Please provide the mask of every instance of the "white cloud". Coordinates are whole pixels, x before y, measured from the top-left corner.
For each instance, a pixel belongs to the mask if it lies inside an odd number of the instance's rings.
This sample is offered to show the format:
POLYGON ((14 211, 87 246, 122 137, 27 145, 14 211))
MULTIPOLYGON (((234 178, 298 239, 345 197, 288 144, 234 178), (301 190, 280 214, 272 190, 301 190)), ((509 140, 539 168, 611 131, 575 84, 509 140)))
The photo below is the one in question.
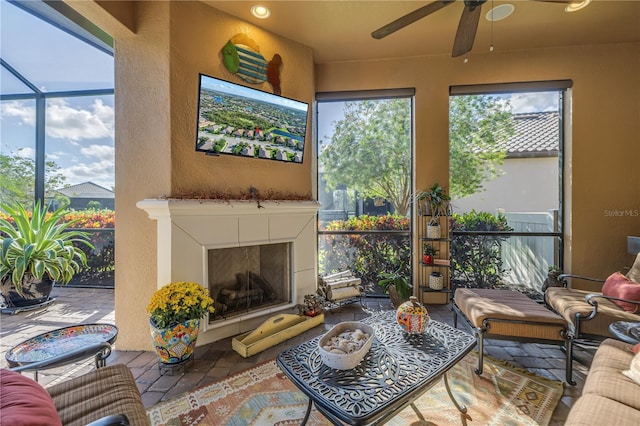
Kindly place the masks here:
POLYGON ((514 113, 544 112, 551 111, 558 111, 558 92, 538 92, 536 93, 513 94, 510 99, 510 103, 514 113))
POLYGON ((65 153, 61 152, 55 152, 53 153, 49 152, 47 153, 46 154, 46 159, 54 161, 65 157, 65 153))
POLYGON ((66 182, 73 185, 89 181, 97 183, 105 187, 109 188, 114 184, 113 180, 115 169, 114 161, 112 160, 104 160, 93 163, 79 163, 66 167, 61 168, 60 171, 66 178, 66 182))
POLYGON ((17 152, 17 156, 24 158, 36 159, 35 158, 35 149, 31 148, 19 148, 17 152))
MULTIPOLYGON (((46 134, 50 137, 75 141, 86 139, 114 138, 114 111, 112 107, 104 104, 101 99, 95 99, 89 109, 81 109, 70 106, 66 99, 53 99, 48 102, 46 110, 46 134)), ((17 117, 22 124, 35 126, 35 108, 23 102, 14 101, 12 102, 3 102, 0 111, 3 117, 17 117)))
POLYGON ((2 102, 0 105, 0 117, 16 117, 20 120, 21 124, 26 124, 30 126, 35 126, 35 107, 31 106, 32 102, 11 101, 7 102, 2 102))
POLYGON ((115 154, 115 150, 113 146, 93 144, 87 147, 80 148, 80 153, 85 156, 89 157, 93 157, 104 160, 113 160, 115 154))
POLYGON ((113 108, 105 105, 100 99, 96 99, 92 105, 90 110, 76 109, 69 106, 67 101, 62 99, 49 102, 47 109, 47 123, 46 130, 48 135, 55 138, 68 139, 75 141, 86 139, 113 138, 114 135, 113 108))

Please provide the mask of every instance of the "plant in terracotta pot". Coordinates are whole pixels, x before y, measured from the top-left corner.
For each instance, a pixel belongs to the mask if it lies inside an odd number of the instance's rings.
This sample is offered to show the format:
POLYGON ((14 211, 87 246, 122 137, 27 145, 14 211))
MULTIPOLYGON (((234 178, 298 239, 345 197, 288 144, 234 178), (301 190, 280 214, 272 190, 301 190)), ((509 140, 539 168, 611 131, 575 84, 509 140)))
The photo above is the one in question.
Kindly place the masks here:
POLYGON ((423 247, 423 262, 426 264, 433 264, 434 258, 438 251, 430 244, 426 243, 423 247))
POLYGON ((389 294, 392 302, 396 307, 405 301, 408 300, 412 293, 413 287, 408 277, 402 272, 403 268, 402 263, 397 270, 390 273, 381 273, 382 279, 378 281, 378 285, 384 289, 385 293, 389 294))
POLYGON ((36 202, 32 212, 27 211, 23 205, 17 202, 11 205, 0 203, 0 208, 9 216, 9 220, 0 217, 0 290, 8 306, 20 307, 36 305, 47 301, 54 283, 67 284, 75 274, 81 271, 87 264, 86 254, 80 247, 84 245, 93 249, 87 233, 77 230, 68 229, 78 220, 63 221, 63 216, 68 212, 64 207, 48 213, 47 208, 36 202))
POLYGON ((150 315, 151 334, 154 346, 161 362, 165 364, 177 364, 190 359, 196 344, 199 331, 199 321, 209 312, 214 313, 214 301, 210 296, 208 290, 194 282, 173 282, 158 289, 153 295, 147 307, 147 311, 150 315))

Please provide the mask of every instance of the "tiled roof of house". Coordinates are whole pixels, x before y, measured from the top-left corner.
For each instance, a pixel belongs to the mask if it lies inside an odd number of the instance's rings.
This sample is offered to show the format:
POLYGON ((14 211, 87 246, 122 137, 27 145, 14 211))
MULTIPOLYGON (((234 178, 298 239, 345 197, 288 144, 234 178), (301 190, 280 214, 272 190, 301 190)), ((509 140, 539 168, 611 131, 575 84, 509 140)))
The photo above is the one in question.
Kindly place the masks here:
POLYGON ((106 188, 100 186, 92 182, 85 182, 77 185, 72 185, 68 187, 57 189, 57 192, 71 198, 114 198, 114 192, 106 188))
POLYGON ((507 157, 520 157, 557 155, 559 147, 559 116, 558 112, 535 112, 537 113, 514 114, 513 117, 514 121, 515 133, 506 144, 507 157))

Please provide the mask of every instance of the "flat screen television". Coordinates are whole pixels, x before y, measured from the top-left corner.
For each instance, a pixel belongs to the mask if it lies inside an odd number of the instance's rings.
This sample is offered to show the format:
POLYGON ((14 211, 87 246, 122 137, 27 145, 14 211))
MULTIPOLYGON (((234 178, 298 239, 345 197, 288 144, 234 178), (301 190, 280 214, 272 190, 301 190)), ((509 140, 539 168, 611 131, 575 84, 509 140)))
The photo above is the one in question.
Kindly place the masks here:
POLYGON ((223 154, 296 163, 303 163, 303 158, 308 116, 308 104, 303 102, 239 85, 205 75, 199 74, 199 93, 197 127, 196 150, 213 155, 223 154))

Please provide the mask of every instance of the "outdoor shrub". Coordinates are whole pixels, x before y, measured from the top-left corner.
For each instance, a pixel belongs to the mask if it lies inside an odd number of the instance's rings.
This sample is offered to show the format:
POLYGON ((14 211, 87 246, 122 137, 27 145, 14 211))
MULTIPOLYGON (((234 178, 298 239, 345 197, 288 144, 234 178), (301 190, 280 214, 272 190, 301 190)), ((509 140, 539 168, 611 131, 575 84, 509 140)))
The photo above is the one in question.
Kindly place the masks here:
POLYGON ((113 286, 115 267, 115 243, 114 238, 115 218, 115 211, 106 209, 96 210, 85 210, 71 211, 65 215, 64 220, 78 219, 74 226, 74 228, 81 228, 89 233, 94 250, 84 250, 87 257, 87 268, 79 274, 75 276, 71 283, 73 285, 113 286))
POLYGON ((503 267, 501 255, 501 243, 507 240, 508 236, 494 235, 477 235, 459 234, 463 232, 474 231, 486 232, 497 231, 512 231, 513 229, 507 225, 507 221, 503 214, 494 215, 487 212, 477 212, 473 210, 465 214, 453 214, 451 221, 452 240, 451 245, 451 258, 452 274, 454 286, 481 288, 494 288, 502 284, 502 276, 506 271, 503 267))
MULTIPOLYGON (((405 276, 410 276, 410 243, 408 235, 394 234, 373 234, 364 234, 319 235, 319 255, 320 273, 324 275, 348 269, 361 278, 364 284, 372 288, 376 287, 382 273, 391 273, 397 270, 398 265, 403 265, 405 276)), ((410 230, 410 221, 407 217, 395 215, 376 216, 364 215, 346 220, 339 220, 328 222, 324 230, 331 231, 355 231, 410 230)))

